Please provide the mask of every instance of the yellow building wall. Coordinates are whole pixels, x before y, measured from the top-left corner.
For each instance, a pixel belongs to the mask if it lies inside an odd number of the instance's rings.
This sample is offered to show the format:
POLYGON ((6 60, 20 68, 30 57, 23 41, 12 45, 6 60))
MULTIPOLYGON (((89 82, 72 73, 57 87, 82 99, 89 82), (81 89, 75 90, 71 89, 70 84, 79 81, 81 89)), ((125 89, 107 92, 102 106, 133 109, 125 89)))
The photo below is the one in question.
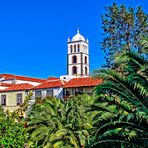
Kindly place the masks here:
POLYGON ((9 110, 11 112, 12 112, 18 108, 20 106, 17 106, 17 95, 18 93, 22 93, 22 102, 24 102, 26 96, 26 92, 24 91, 16 91, 14 92, 10 92, 0 93, 0 97, 1 99, 1 95, 6 95, 6 106, 2 106, 4 109, 4 111, 9 110))

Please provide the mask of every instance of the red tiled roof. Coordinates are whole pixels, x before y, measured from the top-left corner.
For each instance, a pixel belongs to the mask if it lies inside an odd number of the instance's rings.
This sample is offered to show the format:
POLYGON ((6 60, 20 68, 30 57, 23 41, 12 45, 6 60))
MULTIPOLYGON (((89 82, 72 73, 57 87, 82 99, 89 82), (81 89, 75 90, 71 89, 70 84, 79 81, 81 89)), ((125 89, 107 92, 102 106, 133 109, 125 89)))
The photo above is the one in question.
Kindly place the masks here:
POLYGON ((34 86, 32 85, 27 83, 23 83, 21 84, 15 84, 12 86, 3 90, 0 90, 0 92, 7 92, 12 91, 16 91, 19 90, 17 91, 24 90, 28 90, 32 88, 34 86))
POLYGON ((66 88, 81 87, 85 86, 86 87, 92 86, 96 86, 100 84, 101 82, 102 84, 102 80, 101 79, 97 79, 90 77, 85 77, 81 78, 74 78, 70 80, 66 83, 64 87, 66 88))
POLYGON ((2 83, 0 83, 0 86, 9 87, 13 86, 14 84, 2 83))
POLYGON ((42 83, 46 81, 45 79, 35 78, 23 76, 21 76, 10 74, 0 74, 0 78, 1 77, 5 78, 5 80, 12 79, 16 79, 25 81, 29 81, 42 83))
POLYGON ((48 80, 52 80, 50 81, 55 80, 61 80, 58 78, 54 77, 50 77, 48 78, 46 79, 48 80))
POLYGON ((63 87, 64 85, 64 81, 60 80, 54 80, 52 81, 47 81, 39 85, 34 87, 33 89, 41 89, 50 88, 63 87))

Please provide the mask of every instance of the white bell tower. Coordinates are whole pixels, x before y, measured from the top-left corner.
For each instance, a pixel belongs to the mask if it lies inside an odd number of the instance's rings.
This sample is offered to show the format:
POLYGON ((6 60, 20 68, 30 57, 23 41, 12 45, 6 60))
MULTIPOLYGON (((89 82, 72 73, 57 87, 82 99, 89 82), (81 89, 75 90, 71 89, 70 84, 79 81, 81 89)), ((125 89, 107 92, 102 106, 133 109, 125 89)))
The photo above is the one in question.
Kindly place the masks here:
POLYGON ((85 38, 79 33, 79 29, 78 28, 77 33, 70 41, 70 39, 69 37, 67 43, 68 45, 67 63, 67 75, 70 77, 76 77, 74 76, 78 77, 87 76, 89 75, 89 53, 88 42, 88 38, 86 41, 85 38))

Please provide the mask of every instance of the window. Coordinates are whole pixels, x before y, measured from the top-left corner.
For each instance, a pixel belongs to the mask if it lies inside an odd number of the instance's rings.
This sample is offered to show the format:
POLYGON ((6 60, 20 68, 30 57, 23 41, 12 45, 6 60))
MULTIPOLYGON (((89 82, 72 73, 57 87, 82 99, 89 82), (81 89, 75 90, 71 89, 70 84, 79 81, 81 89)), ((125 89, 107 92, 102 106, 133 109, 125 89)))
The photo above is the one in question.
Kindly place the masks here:
POLYGON ((74 52, 76 52, 76 45, 74 45, 74 52))
POLYGON ((69 91, 67 89, 66 91, 66 95, 70 95, 69 91))
POLYGON ((22 93, 19 93, 16 95, 17 101, 16 100, 17 104, 18 105, 22 104, 22 93))
POLYGON ((46 92, 46 96, 53 97, 53 90, 47 90, 46 92))
POLYGON ((85 55, 85 64, 87 64, 87 57, 85 55))
POLYGON ((85 74, 87 75, 88 74, 88 70, 86 66, 85 68, 85 74))
POLYGON ((80 45, 78 43, 78 53, 80 50, 80 45))
POLYGON ((2 106, 6 106, 6 95, 1 95, 1 104, 2 106))
POLYGON ((72 59, 72 63, 77 63, 77 56, 73 56, 72 59))
POLYGON ((77 73, 77 67, 75 65, 72 69, 72 72, 75 76, 77 73))
POLYGON ((78 43, 78 48, 79 50, 80 46, 78 43))
POLYGON ((83 88, 77 88, 76 90, 76 94, 83 94, 83 88))
POLYGON ((41 98, 41 91, 35 91, 35 98, 41 98))
POLYGON ((71 50, 71 54, 73 51, 73 46, 71 44, 70 48, 71 50))

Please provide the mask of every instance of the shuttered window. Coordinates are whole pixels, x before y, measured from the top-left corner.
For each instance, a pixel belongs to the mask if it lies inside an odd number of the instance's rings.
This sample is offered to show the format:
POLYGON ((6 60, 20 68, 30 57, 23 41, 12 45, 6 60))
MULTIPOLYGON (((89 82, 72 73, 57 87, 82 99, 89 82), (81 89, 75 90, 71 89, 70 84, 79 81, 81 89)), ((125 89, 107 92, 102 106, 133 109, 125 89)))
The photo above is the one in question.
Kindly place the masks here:
POLYGON ((46 92, 46 96, 54 97, 53 96, 53 90, 47 90, 46 92))
POLYGON ((6 95, 1 95, 1 104, 2 106, 6 106, 6 95))
POLYGON ((35 91, 35 98, 41 98, 41 91, 35 91))
POLYGON ((19 93, 16 95, 17 101, 16 100, 17 104, 18 105, 22 104, 22 93, 19 93))

